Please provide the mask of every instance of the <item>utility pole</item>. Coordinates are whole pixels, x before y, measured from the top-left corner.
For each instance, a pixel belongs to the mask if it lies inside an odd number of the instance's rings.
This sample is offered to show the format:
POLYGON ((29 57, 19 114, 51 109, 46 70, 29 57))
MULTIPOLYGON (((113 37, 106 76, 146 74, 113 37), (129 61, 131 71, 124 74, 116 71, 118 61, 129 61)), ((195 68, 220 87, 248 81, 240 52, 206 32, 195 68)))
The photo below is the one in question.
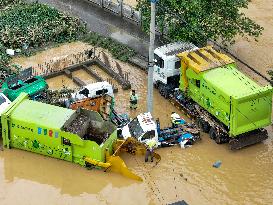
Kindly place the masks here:
POLYGON ((158 0, 150 0, 151 2, 151 13, 150 32, 150 37, 149 54, 148 73, 148 83, 147 100, 147 112, 153 113, 153 83, 154 59, 154 50, 155 32, 155 5, 158 0))

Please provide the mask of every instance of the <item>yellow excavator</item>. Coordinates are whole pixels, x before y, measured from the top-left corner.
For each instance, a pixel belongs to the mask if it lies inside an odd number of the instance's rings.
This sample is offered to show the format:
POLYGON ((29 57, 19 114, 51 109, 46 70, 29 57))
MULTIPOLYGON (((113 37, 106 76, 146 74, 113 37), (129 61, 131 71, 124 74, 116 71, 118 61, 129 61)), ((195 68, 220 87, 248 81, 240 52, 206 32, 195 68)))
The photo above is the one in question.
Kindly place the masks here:
MULTIPOLYGON (((136 180, 141 181, 143 181, 141 177, 135 174, 127 167, 125 163, 118 155, 123 152, 126 152, 135 155, 144 155, 146 151, 146 146, 140 142, 135 139, 135 138, 130 137, 125 140, 121 139, 123 140, 118 139, 113 145, 113 149, 114 153, 110 156, 109 152, 106 152, 106 161, 105 163, 99 162, 90 158, 86 157, 84 160, 92 165, 105 168, 105 171, 111 171, 122 174, 126 177, 136 180)), ((156 160, 155 166, 156 165, 157 165, 161 159, 161 156, 155 152, 154 151, 154 156, 156 160)))

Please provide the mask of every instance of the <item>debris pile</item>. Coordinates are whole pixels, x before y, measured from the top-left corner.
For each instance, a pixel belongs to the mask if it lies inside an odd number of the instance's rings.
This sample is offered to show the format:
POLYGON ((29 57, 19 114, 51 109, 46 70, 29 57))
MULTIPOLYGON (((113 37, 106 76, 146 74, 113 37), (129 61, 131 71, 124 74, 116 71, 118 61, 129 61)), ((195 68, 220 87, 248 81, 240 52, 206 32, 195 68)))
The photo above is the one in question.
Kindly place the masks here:
POLYGON ((109 134, 105 132, 106 133, 100 133, 96 132, 93 128, 92 130, 92 127, 90 127, 87 132, 88 133, 84 135, 83 139, 88 140, 94 141, 99 145, 101 144, 109 138, 109 134))
POLYGON ((69 126, 64 129, 65 131, 80 135, 81 137, 81 134, 80 134, 83 130, 84 129, 84 125, 88 120, 88 116, 87 116, 83 114, 79 114, 69 125, 69 126))
POLYGON ((60 90, 47 90, 44 95, 43 98, 39 99, 39 101, 45 103, 62 107, 65 107, 65 103, 69 98, 70 100, 71 94, 75 92, 75 90, 66 88, 64 88, 60 90))

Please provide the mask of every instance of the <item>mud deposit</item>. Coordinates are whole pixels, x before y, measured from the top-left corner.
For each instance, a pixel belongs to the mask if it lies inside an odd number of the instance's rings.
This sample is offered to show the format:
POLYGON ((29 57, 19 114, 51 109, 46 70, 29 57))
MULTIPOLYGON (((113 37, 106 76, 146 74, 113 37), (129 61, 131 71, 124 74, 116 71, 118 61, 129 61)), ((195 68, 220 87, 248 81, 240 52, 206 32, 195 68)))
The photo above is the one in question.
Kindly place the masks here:
MULTIPOLYGON (((142 205, 149 204, 166 204, 184 199, 189 205, 233 204, 231 205, 253 204, 269 205, 273 204, 273 188, 272 184, 273 178, 273 142, 272 127, 268 127, 271 136, 265 142, 237 151, 230 151, 227 145, 217 145, 203 133, 201 142, 188 149, 182 149, 178 147, 166 148, 158 150, 162 158, 161 162, 154 167, 149 163, 144 163, 144 156, 134 156, 127 154, 121 155, 127 165, 142 177, 144 181, 140 183, 123 177, 114 173, 97 170, 87 170, 75 164, 15 149, 0 151, 0 205, 33 205, 88 204, 142 205), (218 160, 222 160, 222 166, 217 169, 212 167, 213 163, 218 160)), ((130 91, 119 91, 116 95, 116 103, 117 111, 121 113, 129 113, 131 117, 135 116, 146 109, 146 97, 147 77, 145 73, 127 64, 120 63, 123 70, 129 72, 129 79, 140 99, 139 106, 136 111, 131 112, 128 106, 130 91)), ((159 118, 163 127, 170 124, 170 115, 172 111, 180 112, 154 90, 154 116, 159 118)), ((78 51, 87 45, 75 44, 61 47, 48 51, 56 56, 70 49, 78 51)), ((260 12, 261 17, 269 13, 263 11, 270 7, 262 3, 263 9, 259 9, 261 2, 270 2, 265 0, 257 2, 256 12, 260 12)), ((61 87, 63 76, 49 83, 51 87, 61 87)), ((269 47, 265 46, 265 55, 271 55, 269 47)), ((251 48, 257 57, 263 54, 251 48)), ((19 61, 31 64, 26 58, 19 61)), ((71 85, 70 81, 66 80, 64 85, 71 85)), ((249 58, 250 65, 256 58, 249 58)), ((32 60, 32 64, 38 63, 32 60)))

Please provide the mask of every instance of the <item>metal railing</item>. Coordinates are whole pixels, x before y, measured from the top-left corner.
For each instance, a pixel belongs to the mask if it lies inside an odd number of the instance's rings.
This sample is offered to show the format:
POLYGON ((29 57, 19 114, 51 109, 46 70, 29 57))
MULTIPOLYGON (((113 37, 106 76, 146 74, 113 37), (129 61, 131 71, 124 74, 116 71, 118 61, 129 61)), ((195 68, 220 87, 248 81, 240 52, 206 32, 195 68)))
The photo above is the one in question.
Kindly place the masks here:
POLYGON ((90 2, 102 8, 115 14, 120 16, 121 17, 129 20, 141 26, 141 12, 136 10, 134 7, 124 3, 123 0, 87 0, 90 2))
MULTIPOLYGON (((41 75, 47 78, 51 78, 61 74, 59 73, 65 74, 66 70, 70 70, 69 72, 74 69, 88 69, 88 65, 92 62, 97 62, 105 73, 110 76, 106 78, 100 76, 94 69, 93 75, 97 75, 96 81, 101 81, 105 80, 114 86, 114 80, 124 88, 122 89, 128 89, 130 86, 129 77, 129 73, 123 70, 119 63, 111 58, 104 52, 97 49, 94 47, 87 50, 82 51, 75 54, 71 54, 54 58, 49 61, 39 64, 33 66, 31 71, 33 76, 41 75)), ((70 75, 72 79, 72 72, 66 75, 70 75)))

